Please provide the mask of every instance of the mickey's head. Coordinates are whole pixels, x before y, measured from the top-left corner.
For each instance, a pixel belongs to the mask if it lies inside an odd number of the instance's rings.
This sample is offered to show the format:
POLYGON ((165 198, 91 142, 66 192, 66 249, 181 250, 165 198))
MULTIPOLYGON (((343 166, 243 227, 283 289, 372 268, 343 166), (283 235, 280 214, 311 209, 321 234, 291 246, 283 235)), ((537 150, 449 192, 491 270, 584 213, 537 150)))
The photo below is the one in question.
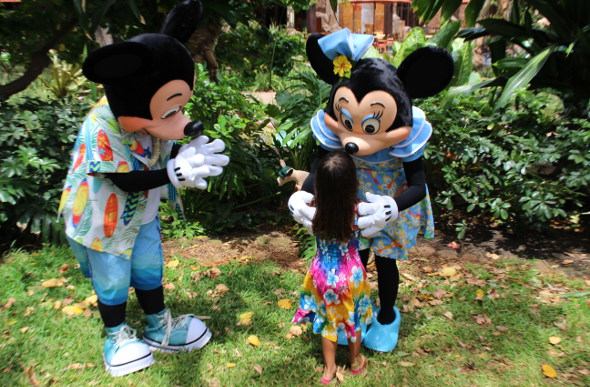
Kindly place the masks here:
POLYGON ((84 75, 92 81, 103 84, 110 108, 124 130, 129 131, 144 130, 155 137, 168 140, 179 139, 186 135, 195 135, 203 125, 199 122, 192 122, 182 114, 182 110, 191 97, 195 78, 194 61, 183 43, 195 29, 202 15, 200 2, 194 0, 188 0, 181 3, 167 16, 161 33, 139 35, 125 42, 108 45, 98 49, 89 54, 83 65, 84 75))
POLYGON ((357 37, 367 37, 367 35, 354 36, 347 30, 341 30, 329 42, 320 34, 312 34, 308 39, 306 48, 308 57, 313 68, 321 79, 333 85, 324 117, 325 123, 340 140, 347 152, 364 156, 372 154, 408 139, 413 120, 411 99, 428 97, 436 94, 445 88, 452 78, 454 67, 452 58, 447 51, 439 47, 429 46, 416 50, 405 59, 397 69, 385 60, 377 58, 360 58, 368 46, 366 40, 357 37), (342 50, 342 41, 346 41, 346 50, 353 61, 350 73, 343 77, 335 73, 334 60, 342 50), (339 46, 334 51, 333 46, 339 46))

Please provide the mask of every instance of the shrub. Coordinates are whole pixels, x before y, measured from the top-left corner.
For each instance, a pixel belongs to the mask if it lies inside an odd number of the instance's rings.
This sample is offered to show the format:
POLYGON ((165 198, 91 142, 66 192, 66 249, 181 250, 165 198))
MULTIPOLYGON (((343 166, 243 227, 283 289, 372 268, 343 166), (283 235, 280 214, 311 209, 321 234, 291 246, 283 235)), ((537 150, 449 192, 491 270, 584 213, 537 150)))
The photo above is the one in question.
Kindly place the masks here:
POLYGON ((198 220, 208 231, 217 233, 240 228, 251 228, 265 221, 272 223, 278 221, 284 214, 277 215, 275 210, 281 201, 279 197, 283 190, 277 187, 276 172, 280 169, 278 156, 273 147, 272 129, 265 127, 269 122, 264 105, 252 98, 240 92, 241 86, 239 79, 226 72, 220 72, 220 84, 210 83, 202 65, 198 65, 197 81, 193 98, 186 112, 194 119, 201 119, 205 127, 205 134, 212 138, 222 139, 226 145, 225 154, 229 155, 231 161, 220 176, 207 179, 209 188, 205 191, 184 190, 182 194, 186 215, 189 220, 198 220))
POLYGON ((486 96, 478 95, 457 99, 451 109, 440 109, 438 103, 442 97, 429 99, 420 105, 435 130, 425 154, 429 168, 428 181, 435 201, 440 211, 462 210, 468 213, 457 224, 457 231, 461 238, 469 226, 483 220, 512 225, 514 229, 523 231, 548 227, 553 220, 565 219, 579 212, 581 207, 588 202, 590 190, 590 157, 587 146, 590 136, 590 121, 578 119, 569 121, 560 115, 563 109, 555 95, 542 92, 534 93, 524 91, 517 94, 516 105, 501 112, 492 112, 486 96))
POLYGON ((290 34, 285 28, 277 27, 267 27, 259 25, 255 22, 251 22, 250 25, 239 23, 230 33, 222 34, 216 47, 216 54, 219 61, 222 65, 231 67, 232 71, 238 72, 249 82, 253 82, 255 78, 259 78, 257 83, 264 89, 276 89, 273 85, 279 78, 287 75, 297 61, 302 61, 305 50, 305 42, 303 36, 298 33, 290 34), (268 78, 268 82, 259 83, 261 77, 268 78))
MULTIPOLYGON (((13 245, 40 239, 46 241, 64 239, 56 216, 63 183, 69 163, 71 147, 75 140, 82 116, 88 111, 89 107, 85 102, 75 99, 69 99, 62 102, 47 102, 34 98, 27 98, 16 104, 3 104, 0 110, 0 120, 3 124, 0 130, 0 223, 0 228, 5 240, 13 245)), ((1 248, 11 247, 6 245, 1 248)))

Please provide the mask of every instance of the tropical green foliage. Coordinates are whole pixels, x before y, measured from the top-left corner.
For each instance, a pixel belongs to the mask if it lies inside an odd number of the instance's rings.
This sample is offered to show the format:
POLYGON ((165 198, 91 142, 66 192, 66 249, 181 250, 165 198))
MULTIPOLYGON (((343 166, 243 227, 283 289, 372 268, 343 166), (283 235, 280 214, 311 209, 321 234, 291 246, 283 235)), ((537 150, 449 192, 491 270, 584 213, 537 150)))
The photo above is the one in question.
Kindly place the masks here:
POLYGON ((425 154, 428 167, 429 185, 440 214, 452 210, 461 210, 462 215, 455 219, 459 236, 463 235, 468 227, 483 222, 494 221, 499 224, 508 224, 518 231, 546 228, 555 220, 565 220, 580 213, 590 198, 590 156, 587 145, 590 140, 590 124, 589 120, 560 118, 562 107, 558 99, 549 93, 535 93, 520 91, 516 97, 516 105, 503 111, 492 111, 487 102, 488 96, 480 92, 475 95, 456 99, 452 109, 440 109, 436 97, 425 101, 420 106, 433 126, 434 132, 425 154))
MULTIPOLYGON (((590 60, 590 2, 583 0, 514 0, 508 19, 488 18, 477 20, 479 27, 474 27, 469 16, 467 25, 471 27, 461 31, 458 36, 470 40, 482 37, 489 37, 487 43, 490 47, 496 78, 493 82, 486 81, 470 88, 502 85, 503 89, 501 96, 493 100, 497 109, 506 106, 516 91, 530 85, 535 88, 553 88, 564 101, 566 115, 576 117, 584 117, 588 116, 590 97, 590 69, 587 65, 590 60), (543 27, 539 22, 542 17, 548 27, 543 27)), ((413 4, 422 18, 428 21, 442 7, 445 16, 445 7, 454 12, 461 2, 414 0, 413 4)), ((478 15, 483 5, 483 1, 470 1, 470 15, 478 15)), ((463 92, 468 90, 464 88, 454 92, 463 92)))
POLYGON ((40 234, 43 240, 62 240, 61 226, 57 222, 57 210, 64 178, 70 157, 70 151, 75 139, 82 116, 90 108, 87 104, 77 99, 69 99, 62 101, 48 102, 35 99, 26 99, 23 103, 16 105, 5 104, 0 112, 0 121, 3 123, 0 130, 0 229, 4 241, 20 244, 30 240, 35 234, 40 234))
POLYGON ((300 33, 288 34, 285 28, 277 27, 266 27, 255 22, 244 24, 240 23, 228 33, 222 34, 219 39, 216 51, 217 58, 224 66, 228 66, 234 71, 239 73, 246 79, 262 78, 267 80, 259 88, 277 90, 277 83, 292 70, 296 61, 302 62, 304 60, 305 46, 305 39, 300 33))
POLYGON ((209 183, 207 191, 185 190, 182 194, 188 219, 198 219, 208 231, 219 232, 240 227, 248 228, 256 226, 263 218, 273 223, 277 216, 275 209, 281 192, 276 183, 276 172, 280 168, 278 155, 272 148, 272 130, 265 128, 269 121, 261 103, 240 92, 241 85, 236 77, 221 71, 219 84, 209 82, 206 72, 200 64, 193 98, 186 112, 195 119, 201 119, 206 127, 205 134, 212 138, 222 139, 226 145, 225 153, 229 155, 231 160, 221 176, 207 179, 209 183))

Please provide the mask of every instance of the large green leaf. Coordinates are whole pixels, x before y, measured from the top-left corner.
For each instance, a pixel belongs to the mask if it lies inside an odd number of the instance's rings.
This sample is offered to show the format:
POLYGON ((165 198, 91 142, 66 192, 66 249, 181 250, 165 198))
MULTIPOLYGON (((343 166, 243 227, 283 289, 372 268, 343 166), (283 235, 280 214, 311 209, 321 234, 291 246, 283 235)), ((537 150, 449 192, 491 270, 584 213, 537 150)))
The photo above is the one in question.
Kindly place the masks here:
POLYGON ((435 16, 442 6, 445 0, 412 0, 412 7, 416 12, 421 22, 425 23, 431 20, 435 16))
POLYGON ((458 9, 462 2, 462 0, 447 0, 442 4, 441 19, 441 23, 443 23, 451 19, 451 18, 456 11, 458 9))
POLYGON ((530 59, 526 66, 508 80, 503 90, 502 94, 495 104, 495 109, 501 108, 507 104, 515 92, 520 89, 525 88, 541 69, 550 55, 557 50, 557 47, 548 47, 536 56, 530 59))
POLYGON ((402 43, 399 50, 396 52, 395 57, 392 63, 397 68, 405 58, 414 51, 419 48, 424 46, 427 41, 424 31, 421 27, 414 27, 402 43))
POLYGON ((460 28, 461 21, 446 22, 441 28, 428 42, 428 44, 435 45, 446 49, 450 51, 450 47, 454 39, 460 28))
POLYGON ((473 27, 478 18, 482 8, 485 2, 484 0, 470 0, 469 4, 465 7, 465 24, 469 27, 473 27))
POLYGON ((529 4, 538 10, 540 14, 547 18, 551 24, 550 25, 552 30, 556 32, 563 41, 569 41, 573 36, 573 31, 576 27, 574 23, 566 18, 567 11, 564 7, 560 6, 559 2, 555 0, 526 0, 529 4))

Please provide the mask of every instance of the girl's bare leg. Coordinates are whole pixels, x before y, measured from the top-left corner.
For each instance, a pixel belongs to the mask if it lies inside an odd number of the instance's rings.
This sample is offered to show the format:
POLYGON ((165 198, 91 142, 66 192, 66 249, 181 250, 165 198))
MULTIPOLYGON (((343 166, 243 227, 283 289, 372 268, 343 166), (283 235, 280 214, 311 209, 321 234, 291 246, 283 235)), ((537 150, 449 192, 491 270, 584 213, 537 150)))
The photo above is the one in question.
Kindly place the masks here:
POLYGON ((361 338, 361 330, 357 330, 356 333, 356 340, 357 341, 353 342, 349 339, 348 341, 349 345, 349 349, 350 361, 351 366, 360 360, 361 338))
POLYGON ((325 365, 323 376, 324 380, 329 380, 333 379, 336 373, 336 358, 337 342, 334 342, 322 337, 322 346, 325 365))

